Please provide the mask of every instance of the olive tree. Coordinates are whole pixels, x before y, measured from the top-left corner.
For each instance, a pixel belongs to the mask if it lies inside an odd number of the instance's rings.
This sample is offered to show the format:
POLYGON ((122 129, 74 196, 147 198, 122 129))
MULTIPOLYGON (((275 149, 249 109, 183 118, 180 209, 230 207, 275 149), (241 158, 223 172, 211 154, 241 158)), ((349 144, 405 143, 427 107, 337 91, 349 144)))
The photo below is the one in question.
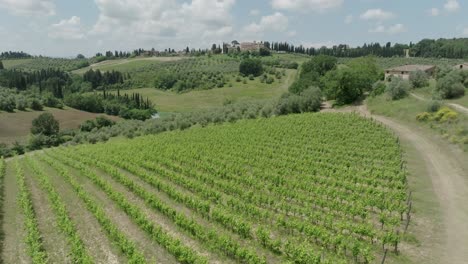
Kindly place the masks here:
POLYGON ((429 77, 424 71, 418 70, 419 71, 411 72, 409 76, 409 80, 413 88, 420 88, 425 87, 429 85, 429 77))

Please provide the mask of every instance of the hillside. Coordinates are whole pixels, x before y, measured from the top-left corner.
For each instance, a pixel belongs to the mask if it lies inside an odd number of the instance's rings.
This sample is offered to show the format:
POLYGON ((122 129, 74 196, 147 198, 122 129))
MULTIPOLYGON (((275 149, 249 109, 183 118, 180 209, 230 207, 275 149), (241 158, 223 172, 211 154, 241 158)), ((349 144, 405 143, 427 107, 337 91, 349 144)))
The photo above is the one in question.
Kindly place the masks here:
MULTIPOLYGON (((61 130, 73 129, 77 129, 84 121, 93 119, 104 114, 96 114, 77 110, 70 108, 61 109, 51 108, 47 108, 43 111, 19 111, 12 113, 0 112, 0 143, 12 144, 16 141, 23 143, 26 143, 32 124, 32 120, 36 118, 44 112, 51 112, 59 122, 61 130)), ((119 120, 118 117, 103 115, 113 120, 119 120)))
POLYGON ((387 258, 392 259, 394 250, 399 248, 400 236, 407 220, 407 201, 406 172, 402 169, 401 151, 397 140, 387 129, 372 121, 350 114, 303 114, 276 118, 241 121, 236 123, 161 134, 103 144, 49 150, 8 161, 6 170, 5 218, 6 224, 4 260, 21 259, 26 261, 31 257, 76 261, 85 259, 100 262, 126 262, 131 260, 139 262, 188 263, 221 262, 277 263, 288 261, 299 263, 348 263, 370 261, 380 263, 383 254, 382 245, 389 250, 387 258), (16 231, 26 221, 31 224, 23 231, 16 231), (31 244, 26 244, 21 238, 27 235, 31 244), (22 198, 17 201, 17 190, 22 198))
MULTIPOLYGON (((293 82, 297 72, 296 70, 286 70, 286 76, 280 80, 270 84, 262 83, 258 78, 254 80, 249 80, 245 82, 231 82, 232 86, 207 90, 198 90, 179 93, 152 88, 145 88, 126 90, 124 92, 129 94, 134 93, 139 93, 146 98, 155 104, 156 108, 161 112, 191 112, 205 109, 209 109, 222 106, 225 102, 239 102, 252 100, 277 99, 284 93, 288 91, 288 87, 293 82)), ((115 94, 117 92, 110 92, 115 94)))

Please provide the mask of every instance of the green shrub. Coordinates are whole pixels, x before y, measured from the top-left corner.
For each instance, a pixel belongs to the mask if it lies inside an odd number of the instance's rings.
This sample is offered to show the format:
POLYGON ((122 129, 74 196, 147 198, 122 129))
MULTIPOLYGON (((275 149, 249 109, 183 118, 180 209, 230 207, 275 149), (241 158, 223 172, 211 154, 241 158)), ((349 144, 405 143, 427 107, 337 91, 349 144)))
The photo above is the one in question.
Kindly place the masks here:
POLYGON ((13 90, 6 89, 3 91, 1 91, 5 88, 0 88, 0 110, 4 111, 13 112, 16 106, 16 102, 15 97, 12 91, 13 90))
POLYGON ((442 105, 440 101, 436 100, 431 100, 428 105, 427 107, 427 111, 431 113, 437 112, 441 107, 441 105, 442 105))
POLYGON ((57 135, 59 132, 59 124, 58 122, 51 113, 43 113, 31 122, 33 123, 32 124, 31 133, 35 135, 40 134, 47 136, 57 135))
POLYGON ((419 114, 415 118, 419 121, 427 122, 425 121, 430 121, 432 119, 432 115, 431 114, 427 112, 424 112, 419 114))
POLYGON ((429 85, 429 77, 424 71, 418 70, 419 71, 411 72, 409 76, 409 80, 413 88, 420 88, 425 87, 429 85))
POLYGON ((96 123, 92 120, 87 120, 83 122, 80 126, 80 130, 84 132, 89 132, 93 130, 96 126, 96 123))
POLYGON ((386 92, 388 95, 392 100, 398 100, 408 96, 410 88, 410 86, 409 82, 404 80, 400 78, 392 78, 392 79, 387 85, 386 92))
POLYGON ((41 101, 38 99, 34 98, 30 100, 29 107, 30 108, 33 110, 37 111, 41 111, 43 110, 43 106, 41 101))
POLYGON ((254 59, 245 59, 240 63, 239 70, 239 71, 242 75, 247 76, 252 75, 255 77, 260 76, 263 72, 263 68, 262 63, 260 60, 254 59))
POLYGON ((443 107, 433 115, 433 120, 441 122, 451 122, 456 121, 458 117, 458 113, 447 107, 443 107))
POLYGON ((21 96, 17 96, 16 101, 16 109, 20 110, 21 111, 25 111, 28 105, 27 100, 25 97, 21 96))
POLYGON ((374 97, 382 94, 385 93, 386 87, 386 82, 382 81, 376 81, 372 86, 372 90, 370 94, 371 97, 374 97))
POLYGON ((269 77, 266 79, 266 83, 268 84, 272 84, 274 82, 274 78, 273 77, 269 77))
POLYGON ((464 95, 465 93, 465 88, 463 84, 462 83, 463 79, 461 73, 460 75, 460 71, 454 70, 450 72, 445 76, 438 81, 435 91, 441 98, 446 99, 456 98, 464 95))

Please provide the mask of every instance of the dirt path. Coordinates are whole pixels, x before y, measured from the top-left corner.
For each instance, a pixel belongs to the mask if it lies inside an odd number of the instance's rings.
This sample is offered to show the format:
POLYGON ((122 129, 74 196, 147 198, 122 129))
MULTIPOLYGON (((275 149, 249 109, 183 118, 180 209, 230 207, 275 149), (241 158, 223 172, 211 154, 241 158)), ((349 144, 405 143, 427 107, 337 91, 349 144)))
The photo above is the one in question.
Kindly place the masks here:
MULTIPOLYGON (((443 224, 444 242, 437 251, 432 253, 440 252, 441 263, 450 263, 455 264, 468 263, 468 206, 466 206, 468 199, 468 176, 466 171, 464 171, 456 156, 457 154, 444 148, 440 148, 435 142, 428 137, 402 124, 385 117, 370 114, 365 105, 350 107, 339 110, 345 112, 357 112, 364 116, 377 120, 390 128, 401 138, 413 145, 423 159, 431 180, 433 188, 441 207, 443 224)), ((335 110, 325 109, 325 112, 330 112, 335 110)))
MULTIPOLYGON (((458 104, 452 103, 445 103, 448 105, 465 114, 468 115, 468 108, 465 107, 458 104)), ((423 101, 429 101, 429 100, 421 96, 417 95, 413 93, 411 93, 411 97, 412 96, 417 99, 423 101)))

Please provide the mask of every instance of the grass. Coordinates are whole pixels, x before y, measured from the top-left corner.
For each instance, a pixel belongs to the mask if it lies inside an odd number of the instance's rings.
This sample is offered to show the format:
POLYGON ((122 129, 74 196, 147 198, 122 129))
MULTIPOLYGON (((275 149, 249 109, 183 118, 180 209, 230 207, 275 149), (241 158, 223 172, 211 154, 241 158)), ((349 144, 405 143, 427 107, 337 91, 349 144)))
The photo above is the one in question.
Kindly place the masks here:
MULTIPOLYGON (((431 80, 429 86, 427 87, 416 89, 412 91, 414 93, 420 96, 430 100, 433 96, 433 91, 436 85, 436 81, 435 80, 431 80)), ((465 95, 459 98, 452 99, 448 99, 444 100, 444 102, 449 103, 453 103, 458 104, 465 107, 468 107, 468 89, 465 89, 465 95)))
POLYGON ((145 88, 121 91, 121 93, 128 93, 137 92, 148 98, 154 103, 157 110, 163 112, 187 112, 217 107, 222 106, 226 100, 236 101, 266 99, 275 99, 280 97, 283 93, 287 92, 289 86, 293 81, 297 71, 293 70, 287 70, 285 75, 279 84, 278 79, 272 84, 261 83, 258 77, 254 81, 248 80, 247 84, 240 82, 235 82, 231 80, 233 87, 216 88, 208 90, 199 90, 182 93, 178 93, 160 90, 153 88, 145 88))
POLYGON ((158 64, 164 62, 177 61, 183 59, 187 59, 187 57, 151 57, 147 58, 143 57, 136 57, 138 58, 121 59, 109 60, 94 64, 88 67, 80 69, 73 71, 73 73, 78 74, 83 74, 90 69, 104 71, 112 71, 112 70, 124 72, 129 72, 151 65, 158 64))
POLYGON ((368 98, 367 103, 370 111, 376 114, 391 117, 409 124, 413 127, 422 128, 426 133, 433 134, 437 134, 444 139, 445 142, 457 145, 466 152, 468 149, 468 117, 462 113, 458 113, 458 118, 457 122, 449 123, 441 123, 433 121, 423 122, 416 121, 416 115, 427 111, 428 102, 422 101, 410 96, 400 100, 392 101, 387 99, 386 95, 382 95, 374 98, 368 98))
MULTIPOLYGON (((16 141, 24 143, 26 141, 31 129, 32 120, 39 116, 42 112, 49 112, 53 114, 55 118, 59 121, 61 130, 79 128, 80 124, 86 120, 93 119, 104 114, 96 114, 77 110, 70 108, 59 109, 53 108, 45 108, 45 111, 19 111, 12 113, 0 112, 0 142, 8 144, 14 143, 16 141)), ((111 116, 107 116, 109 119, 118 120, 119 118, 111 116)))

